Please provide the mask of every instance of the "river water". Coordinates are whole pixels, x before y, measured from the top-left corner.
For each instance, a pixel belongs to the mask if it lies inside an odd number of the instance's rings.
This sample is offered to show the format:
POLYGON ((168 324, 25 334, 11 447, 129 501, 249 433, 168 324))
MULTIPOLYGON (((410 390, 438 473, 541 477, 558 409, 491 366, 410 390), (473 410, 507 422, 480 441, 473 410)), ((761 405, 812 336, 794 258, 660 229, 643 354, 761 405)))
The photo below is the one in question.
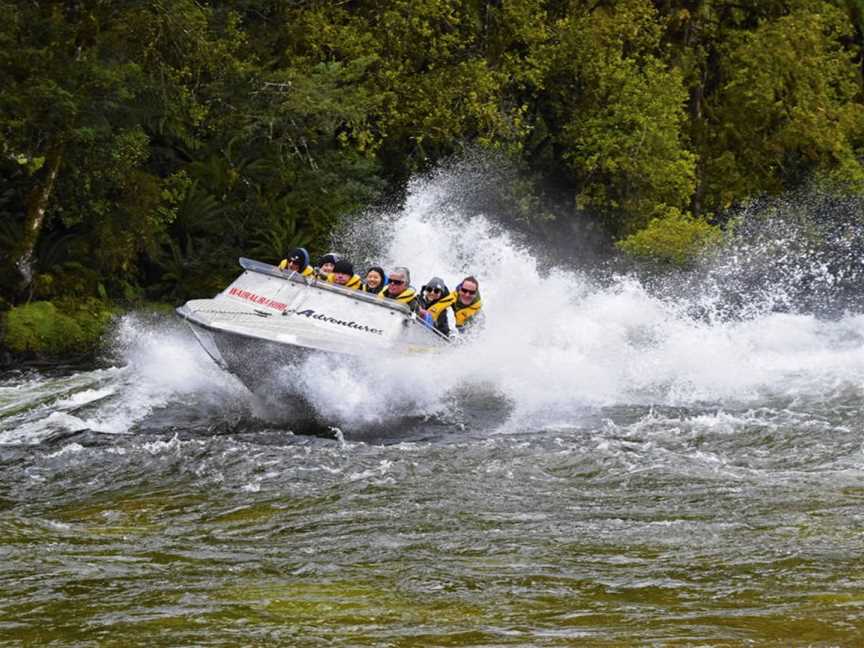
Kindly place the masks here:
MULTIPOLYGON (((747 275, 740 259, 660 287, 631 274, 599 277, 571 268, 544 268, 539 255, 482 217, 451 225, 435 185, 415 188, 378 259, 412 265, 415 286, 437 273, 452 285, 461 277, 439 269, 471 270, 480 277, 489 323, 481 339, 423 363, 382 358, 353 362, 313 359, 286 370, 284 402, 303 397, 315 411, 315 420, 293 420, 277 399, 261 400, 213 365, 181 323, 171 316, 131 314, 119 321, 97 367, 9 372, 0 379, 0 640, 9 645, 244 645, 367 646, 778 645, 850 646, 864 643, 864 317, 853 309, 824 313, 788 307, 798 278, 734 290, 737 300, 728 300, 730 277, 747 275)), ((785 258, 765 271, 806 269, 813 284, 813 266, 785 258)), ((829 301, 837 282, 825 280, 814 303, 829 301)))

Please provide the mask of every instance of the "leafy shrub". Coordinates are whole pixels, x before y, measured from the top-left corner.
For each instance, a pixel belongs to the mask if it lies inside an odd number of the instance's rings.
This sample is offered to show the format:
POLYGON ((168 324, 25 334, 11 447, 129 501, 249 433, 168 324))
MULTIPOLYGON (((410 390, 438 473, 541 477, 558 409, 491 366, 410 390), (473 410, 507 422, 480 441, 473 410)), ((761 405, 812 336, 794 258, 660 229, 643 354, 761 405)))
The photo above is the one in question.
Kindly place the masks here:
POLYGON ((634 256, 677 265, 684 265, 708 248, 717 244, 722 237, 722 231, 716 226, 710 224, 703 219, 694 217, 674 209, 664 217, 652 219, 645 228, 619 241, 616 245, 624 252, 634 256))
POLYGON ((44 301, 31 303, 13 308, 7 312, 4 344, 14 353, 35 353, 51 356, 92 352, 96 346, 115 312, 98 300, 92 299, 79 302, 67 301, 55 303, 44 301))

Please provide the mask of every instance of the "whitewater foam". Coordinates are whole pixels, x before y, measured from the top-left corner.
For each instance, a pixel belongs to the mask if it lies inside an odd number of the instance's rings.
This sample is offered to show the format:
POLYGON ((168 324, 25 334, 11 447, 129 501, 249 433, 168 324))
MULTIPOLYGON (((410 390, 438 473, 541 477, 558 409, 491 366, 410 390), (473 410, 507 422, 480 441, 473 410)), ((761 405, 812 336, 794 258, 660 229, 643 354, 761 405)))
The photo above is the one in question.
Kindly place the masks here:
MULTIPOLYGON (((358 217, 337 234, 336 244, 360 268, 373 264, 410 266, 416 288, 433 276, 441 276, 451 289, 469 273, 479 278, 487 325, 482 335, 431 358, 314 358, 285 372, 285 399, 296 393, 307 400, 321 419, 345 430, 407 416, 450 420, 456 427, 479 406, 487 419, 492 411, 505 411, 510 430, 529 420, 564 426, 587 410, 612 406, 746 406, 766 399, 829 398, 838 393, 864 394, 864 315, 851 312, 828 319, 789 308, 789 284, 780 285, 772 298, 772 283, 792 252, 775 243, 768 246, 784 259, 772 265, 772 280, 746 288, 736 285, 737 316, 730 316, 728 294, 717 287, 732 283, 734 264, 729 260, 699 270, 704 276, 702 283, 672 279, 658 290, 656 277, 647 282, 634 275, 608 276, 562 266, 545 266, 538 260, 546 256, 498 224, 492 216, 467 214, 452 197, 460 179, 445 175, 413 182, 403 209, 358 217)), ((114 339, 118 368, 109 387, 84 386, 66 403, 78 419, 67 423, 111 433, 129 432, 159 408, 185 406, 216 417, 239 413, 265 416, 260 404, 238 381, 218 368, 179 323, 133 315, 123 318, 114 339), (86 405, 88 397, 100 402, 86 405)), ((751 285, 758 275, 750 258, 734 262, 746 268, 751 285)), ((830 288, 832 282, 822 277, 818 285, 830 288)), ((32 392, 44 398, 45 391, 35 387, 32 392)))
MULTIPOLYGON (((600 279, 587 272, 559 267, 541 267, 538 254, 486 216, 466 214, 450 199, 455 183, 452 176, 414 182, 403 210, 367 215, 336 236, 344 254, 355 256, 352 232, 363 231, 364 264, 409 265, 417 288, 432 276, 442 276, 452 289, 467 273, 479 277, 487 323, 484 334, 466 345, 456 345, 434 359, 377 358, 361 360, 310 359, 295 378, 301 380, 308 398, 323 418, 343 424, 378 422, 398 414, 440 416, 459 408, 454 394, 473 385, 495 392, 517 422, 533 418, 566 419, 581 408, 622 404, 678 406, 709 403, 746 403, 772 397, 827 396, 850 386, 860 391, 864 359, 864 316, 853 313, 825 320, 808 313, 774 312, 771 305, 787 299, 789 286, 778 286, 784 297, 770 298, 771 284, 751 286, 751 294, 762 300, 758 309, 741 293, 741 317, 695 317, 693 313, 719 312, 722 295, 711 291, 672 295, 650 289, 634 275, 600 279), (377 247, 370 252, 369 231, 377 232, 377 247)), ((716 270, 702 269, 708 277, 728 277, 731 271, 726 260, 716 270)))
MULTIPOLYGON (((337 419, 386 417, 393 403, 411 401, 419 412, 433 413, 449 407, 448 395, 465 383, 489 383, 513 405, 513 416, 523 420, 557 410, 568 414, 575 408, 630 404, 686 405, 700 403, 746 403, 771 397, 828 396, 851 386, 860 392, 864 357, 864 317, 853 312, 829 319, 789 309, 790 291, 798 276, 818 276, 821 288, 832 286, 824 258, 791 260, 786 241, 768 240, 762 249, 744 246, 756 259, 740 259, 737 266, 748 271, 749 287, 739 286, 739 317, 729 317, 728 295, 715 290, 737 267, 726 258, 700 270, 708 279, 705 290, 678 294, 650 290, 632 274, 601 282, 586 272, 540 267, 537 254, 485 216, 462 214, 452 196, 454 178, 440 177, 414 183, 403 210, 383 215, 377 255, 365 261, 410 265, 416 287, 437 274, 452 287, 468 273, 478 276, 488 324, 483 336, 466 346, 457 346, 433 361, 367 363, 364 370, 309 366, 305 376, 317 409, 337 419), (771 266, 771 278, 759 284, 754 277, 761 262, 771 266), (772 249, 779 259, 767 259, 766 248, 772 249), (787 281, 775 280, 788 267, 787 281), (720 312, 724 317, 703 317, 720 312)), ((338 238, 349 256, 353 227, 338 238)), ((792 239, 791 229, 772 226, 771 231, 792 239)), ((369 218, 361 225, 367 236, 377 219, 369 218)))

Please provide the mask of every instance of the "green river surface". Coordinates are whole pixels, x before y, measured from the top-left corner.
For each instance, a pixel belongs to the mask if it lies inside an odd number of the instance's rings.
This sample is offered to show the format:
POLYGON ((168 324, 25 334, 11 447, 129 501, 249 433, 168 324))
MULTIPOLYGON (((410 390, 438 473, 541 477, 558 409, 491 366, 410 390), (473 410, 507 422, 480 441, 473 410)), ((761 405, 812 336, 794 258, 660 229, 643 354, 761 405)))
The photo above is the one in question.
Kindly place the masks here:
POLYGON ((214 380, 203 393, 155 397, 132 366, 49 373, 9 372, 0 385, 0 640, 5 645, 251 645, 354 646, 787 645, 850 646, 864 644, 864 450, 862 446, 862 385, 840 381, 831 396, 776 396, 745 405, 660 406, 608 405, 559 412, 555 423, 498 422, 502 401, 484 389, 459 395, 460 408, 473 407, 473 427, 441 417, 382 425, 354 440, 338 429, 305 434, 267 423, 244 409, 241 386, 214 380))
POLYGON ((417 285, 442 268, 458 267, 462 241, 483 250, 483 265, 471 266, 481 279, 488 324, 482 336, 439 357, 342 362, 312 358, 286 372, 267 399, 256 396, 213 363, 178 317, 124 316, 94 366, 47 370, 14 369, 0 375, 0 645, 19 646, 864 646, 864 330, 857 255, 851 255, 848 231, 828 260, 808 251, 797 268, 789 264, 790 245, 772 234, 759 251, 730 255, 727 267, 695 273, 693 283, 654 292, 630 276, 595 282, 573 272, 540 270, 540 263, 483 219, 460 221, 458 231, 438 220, 433 191, 414 191, 380 258, 388 267, 413 258, 417 285), (842 293, 836 278, 851 277, 842 293))

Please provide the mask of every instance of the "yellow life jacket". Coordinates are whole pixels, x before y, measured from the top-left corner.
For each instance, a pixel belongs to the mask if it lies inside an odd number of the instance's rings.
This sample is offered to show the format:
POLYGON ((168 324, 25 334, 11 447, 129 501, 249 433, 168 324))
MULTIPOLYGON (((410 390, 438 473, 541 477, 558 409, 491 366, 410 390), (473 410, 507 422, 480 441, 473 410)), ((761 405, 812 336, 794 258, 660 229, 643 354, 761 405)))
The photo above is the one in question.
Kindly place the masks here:
POLYGON ((407 288, 395 297, 390 297, 387 293, 387 288, 386 286, 377 294, 381 297, 392 299, 404 304, 409 304, 416 296, 416 291, 412 288, 407 288))
MULTIPOLYGON (((313 269, 308 265, 299 273, 304 277, 310 277, 313 273, 313 269)), ((288 259, 283 259, 278 266, 280 270, 286 270, 288 265, 288 259)))
POLYGON ((426 311, 431 314, 433 321, 437 321, 439 317, 446 309, 454 304, 456 300, 456 293, 454 292, 442 297, 436 302, 428 307, 426 311))
POLYGON ((336 285, 340 285, 345 288, 358 289, 361 285, 361 278, 355 274, 350 278, 346 284, 337 284, 335 280, 335 274, 329 273, 327 276, 327 282, 332 283, 336 285))
POLYGON ((456 290, 449 295, 454 299, 453 305, 455 324, 458 329, 465 325, 468 320, 476 315, 482 309, 482 301, 479 297, 475 297, 471 304, 467 305, 462 304, 462 302, 458 300, 458 296, 456 290))

